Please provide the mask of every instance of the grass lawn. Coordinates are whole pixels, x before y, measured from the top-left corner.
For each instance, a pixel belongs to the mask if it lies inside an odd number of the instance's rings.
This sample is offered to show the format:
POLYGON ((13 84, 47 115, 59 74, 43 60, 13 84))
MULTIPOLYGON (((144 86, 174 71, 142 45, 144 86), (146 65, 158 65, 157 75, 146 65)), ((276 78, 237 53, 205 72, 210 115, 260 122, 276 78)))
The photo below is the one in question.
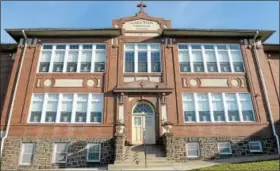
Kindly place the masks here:
POLYGON ((250 171, 278 171, 280 170, 279 161, 280 160, 272 160, 270 161, 265 161, 253 162, 234 164, 224 164, 207 167, 199 169, 191 170, 194 171, 232 171, 250 171))

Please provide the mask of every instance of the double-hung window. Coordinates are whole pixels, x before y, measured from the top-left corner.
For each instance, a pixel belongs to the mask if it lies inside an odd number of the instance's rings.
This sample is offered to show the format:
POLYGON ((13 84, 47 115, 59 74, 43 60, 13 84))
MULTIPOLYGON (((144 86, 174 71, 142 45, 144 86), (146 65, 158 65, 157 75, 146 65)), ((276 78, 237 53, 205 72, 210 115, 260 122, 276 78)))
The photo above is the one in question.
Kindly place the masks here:
POLYGON ((61 109, 60 118, 60 122, 71 122, 71 118, 73 105, 73 94, 63 94, 62 96, 61 109))
POLYGON ((229 121, 240 121, 238 106, 237 101, 236 94, 234 93, 227 93, 229 94, 225 94, 226 99, 227 109, 228 117, 229 121))
POLYGON ((66 163, 67 159, 68 151, 68 143, 56 143, 55 142, 54 147, 53 162, 56 163, 66 163))
POLYGON ((105 62, 106 54, 105 52, 106 46, 102 44, 98 44, 97 46, 96 44, 95 54, 94 63, 95 61, 94 68, 94 72, 104 72, 105 70, 105 62))
POLYGON ((141 49, 139 49, 138 54, 138 72, 147 72, 148 70, 148 65, 147 52, 145 48, 144 51, 141 51, 141 49))
POLYGON ((240 93, 239 96, 240 103, 241 105, 241 109, 244 122, 245 121, 254 121, 253 106, 252 108, 251 97, 250 98, 249 94, 245 93, 240 93))
POLYGON ((195 142, 193 143, 186 143, 186 147, 187 155, 188 158, 196 158, 200 156, 199 143, 195 142))
POLYGON ((58 94, 48 94, 47 101, 46 111, 45 118, 45 122, 54 122, 56 121, 56 117, 58 104, 58 94))
POLYGON ((204 45, 206 63, 208 72, 218 72, 217 60, 216 59, 214 47, 213 45, 204 45))
POLYGON ((22 143, 21 151, 20 162, 21 165, 31 165, 34 157, 35 143, 22 143))
POLYGON ((98 162, 100 161, 101 151, 101 145, 99 144, 89 143, 91 144, 87 144, 87 162, 98 162))
POLYGON ((230 72, 232 71, 231 68, 230 62, 229 55, 226 45, 217 45, 218 57, 219 59, 221 72, 230 72))
POLYGON ((56 48, 54 54, 53 61, 52 72, 63 72, 63 69, 65 57, 66 45, 57 45, 55 46, 56 48))
POLYGON ((222 95, 221 93, 211 93, 212 107, 213 109, 214 121, 218 122, 223 121, 225 121, 225 114, 222 95))
POLYGON ((180 68, 180 72, 191 72, 190 57, 189 53, 188 48, 187 46, 182 46, 179 52, 179 56, 180 68))
POLYGON ((203 61, 202 50, 200 45, 192 45, 191 47, 192 51, 191 55, 192 53, 193 66, 194 72, 204 72, 204 65, 203 61))
POLYGON ((40 122, 41 120, 42 115, 42 111, 44 99, 44 95, 42 94, 34 94, 32 99, 33 99, 31 106, 30 122, 40 122))
POLYGON ((102 121, 103 104, 102 101, 103 97, 100 93, 100 95, 96 94, 92 94, 91 103, 90 118, 90 122, 99 123, 103 122, 102 121))
POLYGON ((241 55, 240 45, 235 44, 187 44, 180 43, 178 46, 179 52, 180 72, 244 72, 242 53, 241 55))
POLYGON ((32 123, 102 123, 103 113, 103 94, 99 93, 78 94, 62 93, 60 94, 47 93, 43 94, 33 94, 30 109, 29 122, 32 123))
POLYGON ((249 93, 183 93, 183 103, 184 121, 187 122, 236 122, 255 121, 254 113, 252 105, 251 97, 249 93))
POLYGON ((209 102, 208 95, 205 93, 200 93, 202 94, 197 94, 197 100, 198 108, 197 106, 198 110, 199 120, 201 122, 210 122, 211 118, 210 120, 210 113, 209 102))
POLYGON ((229 46, 230 50, 231 57, 232 59, 234 72, 244 72, 243 61, 241 52, 239 46, 235 45, 231 45, 229 46))
POLYGON ((69 48, 68 52, 67 67, 67 72, 77 72, 78 57, 79 55, 79 45, 70 45, 69 48))
POLYGON ((125 44, 125 48, 124 59, 125 63, 124 70, 126 72, 144 72, 142 73, 151 72, 161 72, 161 61, 160 48, 159 44, 145 44, 141 43, 137 44, 129 43, 131 44, 125 44))
POLYGON ((194 98, 194 94, 185 94, 183 97, 183 102, 184 116, 184 120, 187 122, 194 122, 196 121, 195 106, 194 98))
POLYGON ((39 72, 105 72, 106 50, 106 45, 102 43, 92 44, 86 43, 88 44, 46 44, 42 45, 41 53, 39 59, 40 63, 39 68, 39 72))
POLYGON ((52 53, 52 50, 53 46, 51 45, 44 45, 42 49, 41 54, 40 63, 39 72, 49 72, 50 65, 52 53))
POLYGON ((86 122, 87 115, 87 111, 88 95, 86 94, 81 94, 77 95, 77 101, 76 110, 76 114, 75 121, 78 122, 86 122))
POLYGON ((80 72, 89 72, 91 71, 91 67, 92 53, 92 45, 83 45, 82 48, 81 58, 80 67, 80 72))

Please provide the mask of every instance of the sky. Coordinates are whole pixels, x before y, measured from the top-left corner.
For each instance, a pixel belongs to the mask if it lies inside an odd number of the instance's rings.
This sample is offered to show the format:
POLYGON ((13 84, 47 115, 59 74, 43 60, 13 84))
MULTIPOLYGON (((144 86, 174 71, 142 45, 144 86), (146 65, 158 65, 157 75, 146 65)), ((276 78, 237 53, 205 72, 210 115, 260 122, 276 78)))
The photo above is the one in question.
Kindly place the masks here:
MULTIPOLYGON (((136 6, 139 1, 69 1, 24 1, 12 2, 4 1, 1 6, 1 43, 14 43, 13 39, 6 33, 4 29, 11 28, 108 28, 112 27, 112 20, 123 17, 131 16, 135 15, 138 10, 136 6)), ((172 21, 172 27, 177 28, 217 29, 257 29, 274 30, 277 32, 267 40, 266 43, 279 43, 279 2, 251 1, 240 2, 226 1, 200 1, 196 2, 192 1, 143 1, 148 6, 145 10, 150 16, 161 17, 172 21)))

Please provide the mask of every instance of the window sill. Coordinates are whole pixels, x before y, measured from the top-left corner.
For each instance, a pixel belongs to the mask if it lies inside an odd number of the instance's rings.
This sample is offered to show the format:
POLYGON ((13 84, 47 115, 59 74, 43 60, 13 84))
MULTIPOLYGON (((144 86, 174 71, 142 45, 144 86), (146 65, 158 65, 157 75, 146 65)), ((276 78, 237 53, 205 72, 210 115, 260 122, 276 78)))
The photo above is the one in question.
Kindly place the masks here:
POLYGON ((85 162, 90 163, 99 163, 101 161, 99 160, 88 160, 85 162))
POLYGON ((232 153, 219 153, 219 155, 224 156, 232 155, 232 153))
POLYGON ((111 124, 95 123, 27 123, 23 125, 12 125, 15 126, 40 126, 53 127, 57 126, 58 127, 70 127, 68 126, 75 127, 81 127, 79 126, 88 127, 113 127, 114 125, 115 124, 111 124))
POLYGON ((180 75, 183 76, 188 76, 192 75, 199 76, 218 76, 216 75, 221 76, 245 76, 245 72, 180 72, 180 75))
POLYGON ((244 126, 261 125, 267 125, 270 123, 266 122, 184 122, 186 123, 178 124, 173 125, 176 126, 244 126))
POLYGON ((248 151, 251 153, 262 153, 264 151, 258 151, 252 150, 254 151, 248 151))
POLYGON ((19 166, 31 166, 31 164, 24 164, 20 163, 19 166))
POLYGON ((131 72, 126 72, 122 75, 127 76, 160 76, 163 74, 160 72, 147 72, 141 73, 137 72, 139 73, 131 72))
POLYGON ((78 75, 76 74, 83 75, 102 75, 106 73, 107 72, 40 72, 36 73, 37 75, 38 76, 54 75, 61 75, 65 76, 66 75, 78 75))

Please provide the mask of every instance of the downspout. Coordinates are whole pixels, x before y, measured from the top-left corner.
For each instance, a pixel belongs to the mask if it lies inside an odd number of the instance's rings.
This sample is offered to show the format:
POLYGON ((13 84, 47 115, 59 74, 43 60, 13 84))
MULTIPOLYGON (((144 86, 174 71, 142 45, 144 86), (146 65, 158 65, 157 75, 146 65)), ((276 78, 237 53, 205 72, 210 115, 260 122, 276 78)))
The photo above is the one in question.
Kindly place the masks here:
POLYGON ((252 43, 254 55, 257 63, 257 67, 259 72, 262 85, 265 97, 265 101, 267 105, 269 116, 272 128, 273 134, 275 136, 277 145, 278 154, 280 154, 279 140, 279 136, 278 136, 276 131, 275 128, 274 122, 271 109, 271 105, 270 104, 268 95, 265 83, 263 74, 261 68, 259 58, 257 52, 257 48, 256 39, 259 34, 259 31, 257 31, 253 39, 253 41, 252 43))
POLYGON ((16 96, 17 89, 20 76, 24 58, 27 45, 27 37, 24 30, 22 30, 22 33, 24 37, 24 48, 21 56, 19 60, 20 60, 20 66, 17 74, 16 75, 17 79, 16 77, 16 82, 12 98, 12 101, 11 106, 9 112, 7 127, 5 133, 4 137, 2 138, 1 145, 1 156, 2 158, 4 142, 5 140, 8 136, 9 129, 13 111, 15 98, 16 96))

